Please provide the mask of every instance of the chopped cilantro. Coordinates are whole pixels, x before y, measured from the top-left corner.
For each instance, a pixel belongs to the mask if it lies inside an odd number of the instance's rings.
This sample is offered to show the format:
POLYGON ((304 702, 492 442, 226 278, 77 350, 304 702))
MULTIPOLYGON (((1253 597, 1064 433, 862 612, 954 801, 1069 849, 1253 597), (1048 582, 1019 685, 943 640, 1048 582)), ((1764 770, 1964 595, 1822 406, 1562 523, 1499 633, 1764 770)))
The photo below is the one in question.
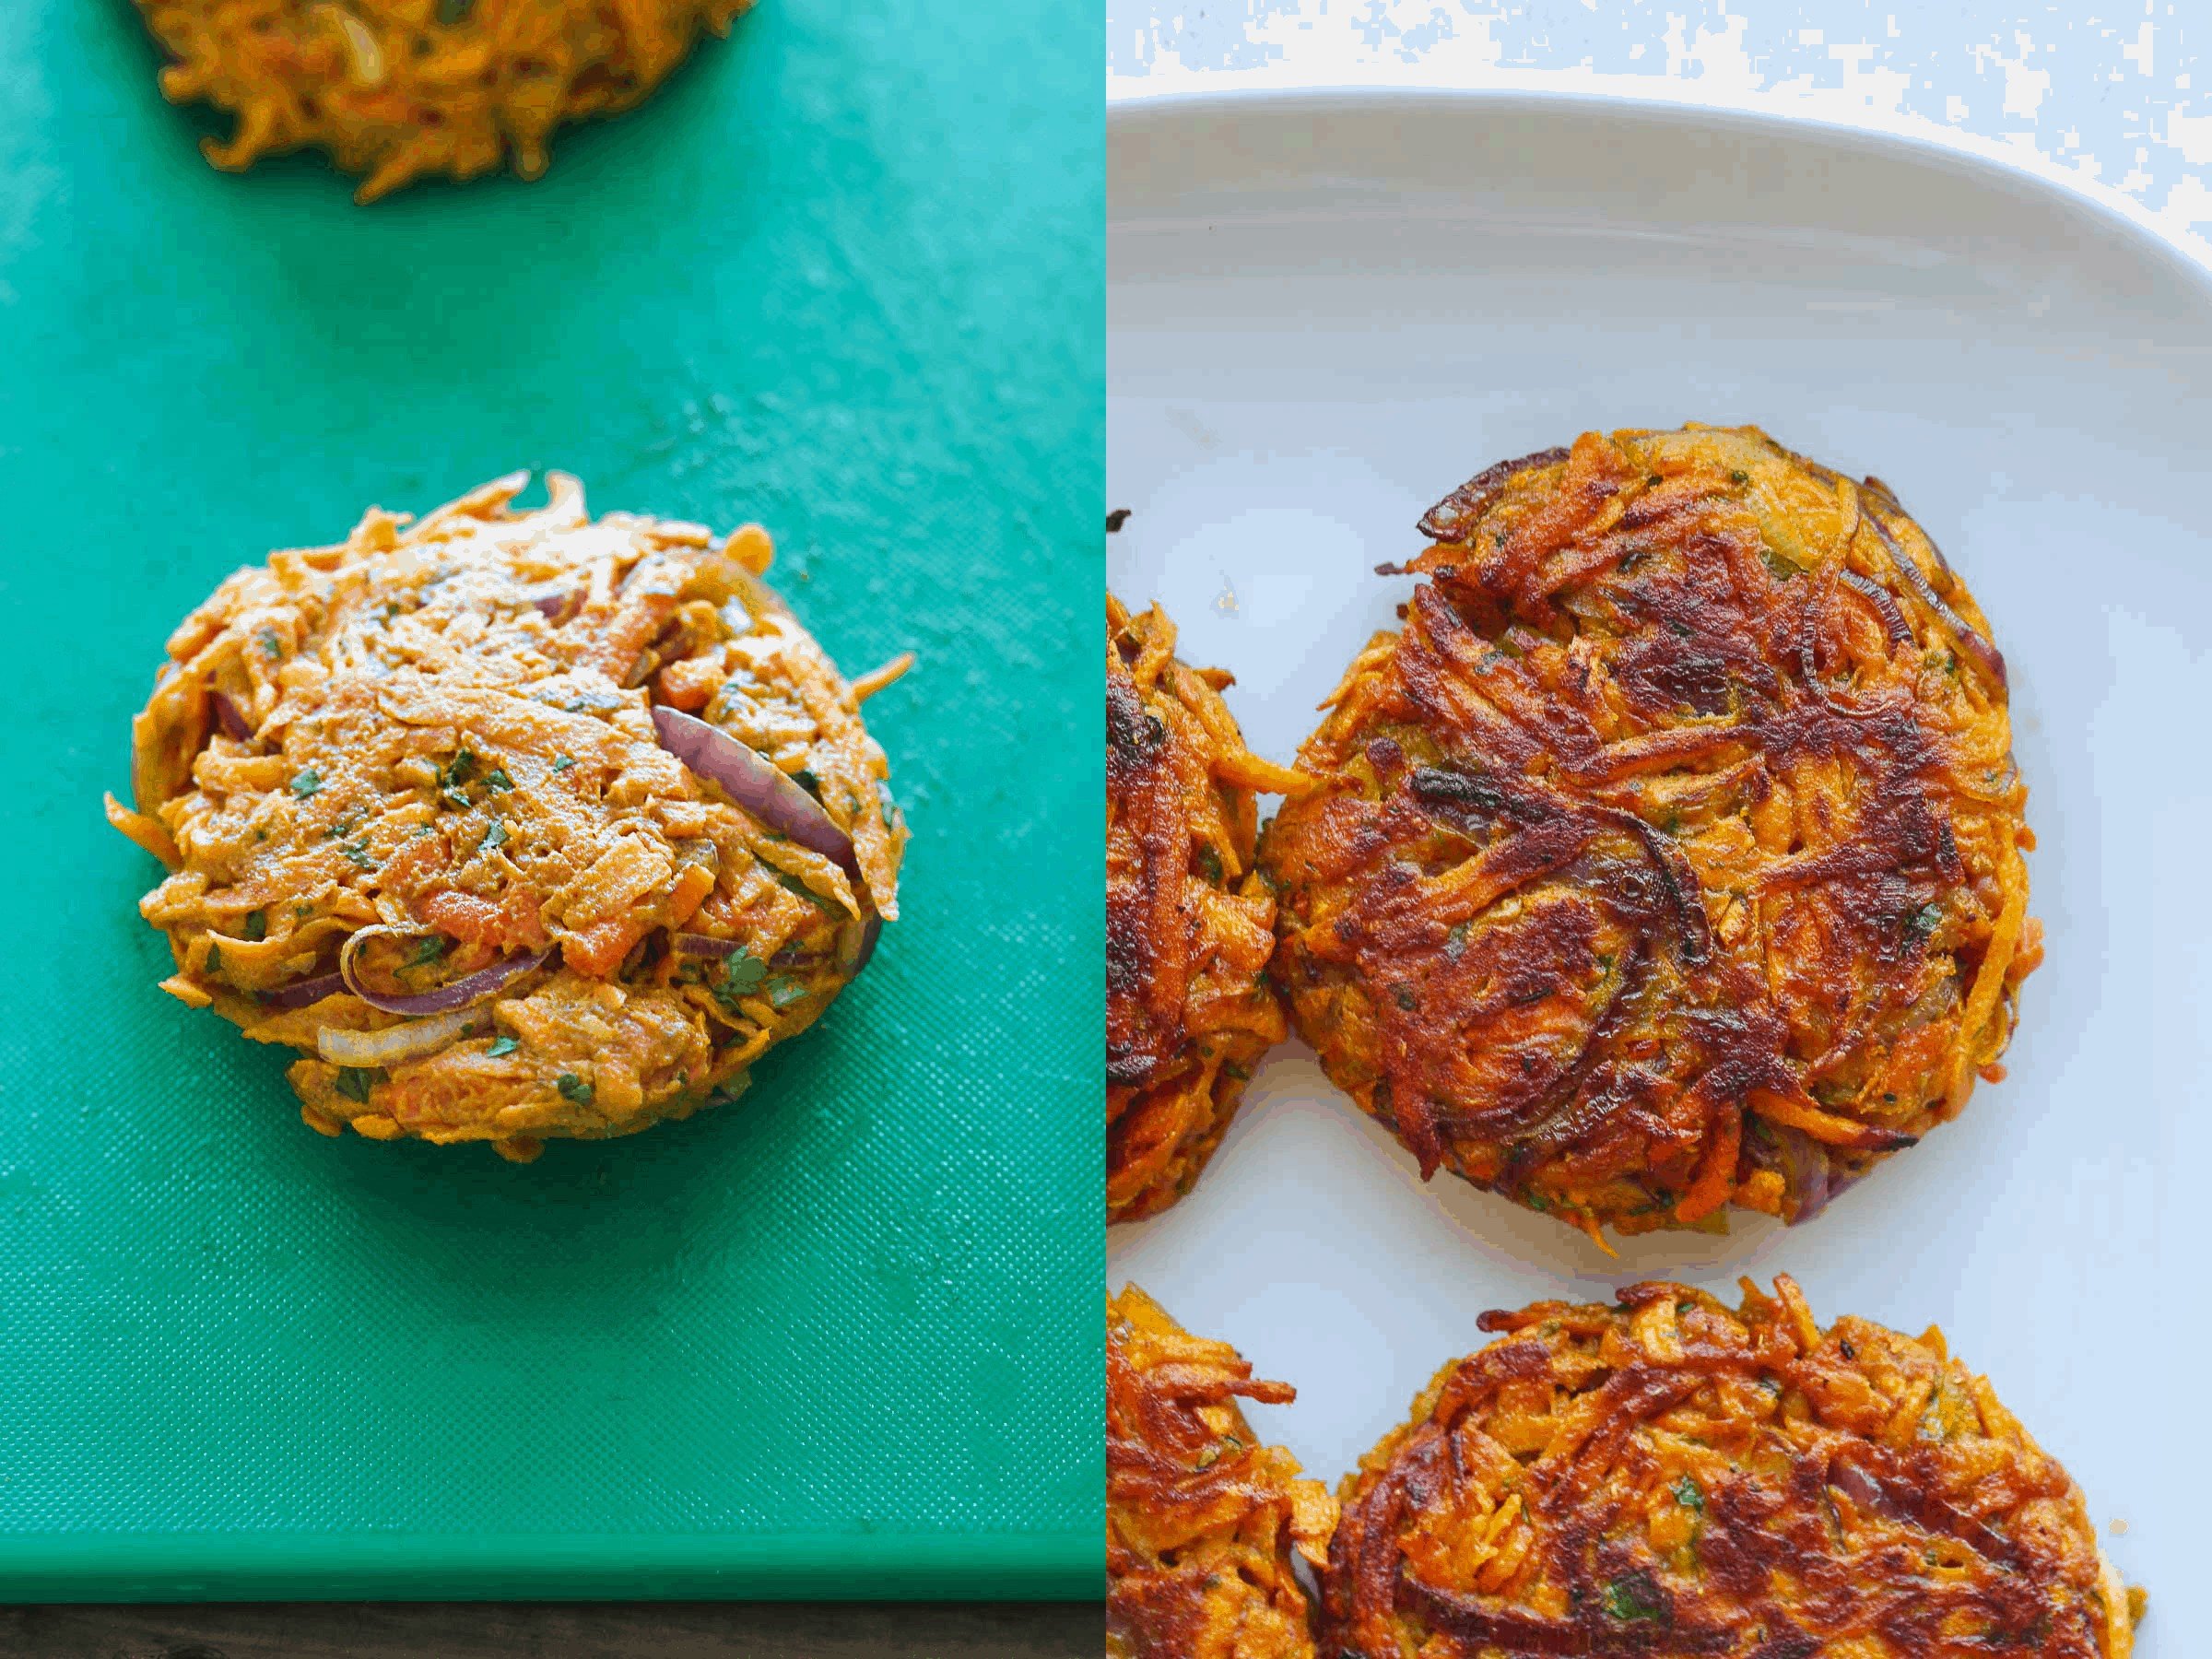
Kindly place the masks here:
POLYGON ((1218 850, 1209 844, 1201 844, 1196 853, 1201 873, 1209 883, 1219 885, 1225 880, 1225 871, 1222 860, 1218 850))
POLYGON ((1729 475, 1731 482, 1739 486, 1748 482, 1748 473, 1743 470, 1734 470, 1729 475))
POLYGON ((355 842, 347 845, 341 849, 344 854, 358 869, 370 870, 377 867, 377 861, 366 849, 364 843, 355 842))
POLYGON ((283 644, 273 629, 265 627, 257 633, 257 641, 265 657, 271 660, 280 659, 283 654, 283 644))
POLYGON ((312 767, 301 771, 291 779, 289 785, 290 792, 298 798, 308 798, 316 794, 322 786, 322 781, 317 771, 312 767))
POLYGON ((1945 911, 1939 903, 1932 902, 1924 906, 1906 920, 1904 929, 1907 939, 1915 942, 1924 941, 1930 937, 1943 920, 1945 911))
POLYGON ((512 780, 503 769, 495 769, 482 779, 487 791, 512 791, 514 786, 512 780))
POLYGON ((809 769, 802 768, 791 775, 794 781, 818 802, 821 798, 819 778, 809 769))
POLYGON ((457 751, 440 774, 441 782, 449 786, 457 786, 465 783, 473 776, 477 759, 471 750, 464 747, 457 751))
POLYGON ((765 866, 773 879, 793 894, 834 913, 840 912, 834 900, 816 892, 798 877, 772 866, 765 866))
POLYGON ((259 942, 266 937, 266 918, 265 911, 257 910, 247 914, 243 920, 241 930, 243 937, 249 941, 259 942))
POLYGON ((780 976, 769 981, 766 987, 769 999, 772 1006, 779 1010, 784 1009, 804 999, 808 994, 806 987, 798 982, 780 976))
POLYGON ((738 999, 757 990, 767 977, 768 971, 766 963, 741 949, 724 961, 722 979, 714 985, 714 994, 724 1006, 734 1012, 738 999))
POLYGON ((1251 1076, 1250 1068, 1233 1061, 1223 1061, 1222 1070, 1231 1077, 1241 1081, 1248 1081, 1251 1076))
POLYGON ((448 947, 448 941, 444 935, 432 934, 420 938, 406 966, 418 967, 435 961, 443 955, 448 947))
POLYGON ((556 757, 553 769, 556 773, 566 771, 575 765, 575 760, 572 757, 563 753, 556 757))
POLYGON ((1665 1594, 1653 1573, 1646 1568, 1619 1575, 1606 1583, 1602 1594, 1606 1615, 1618 1622, 1667 1623, 1669 1608, 1665 1594))
POLYGON ((503 822, 495 819, 490 824, 479 845, 479 850, 499 847, 508 841, 508 830, 503 822))
POLYGON ((1453 924, 1447 933, 1444 952, 1447 959, 1457 961, 1464 952, 1471 924, 1464 920, 1453 924))
POLYGON ((371 1089, 379 1079, 379 1074, 373 1069, 342 1067, 337 1072, 335 1086, 339 1093, 358 1103, 369 1103, 371 1089))
POLYGON ((572 1073, 562 1073, 556 1080, 556 1089, 565 1099, 579 1105, 590 1103, 594 1097, 593 1087, 572 1073))
POLYGON ((1683 1508, 1702 1513, 1705 1509, 1705 1498, 1700 1487, 1694 1477, 1685 1474, 1673 1484, 1672 1491, 1677 1503, 1683 1508))
POLYGON ((1665 483, 1664 475, 1654 473, 1647 477, 1646 483, 1646 488, 1655 488, 1665 483))
POLYGON ((222 969, 219 947, 211 943, 203 965, 203 971, 208 974, 219 974, 222 969))
POLYGON ((1784 556, 1771 547, 1762 544, 1760 551, 1761 559, 1773 576, 1781 581, 1787 581, 1800 574, 1798 567, 1784 556))
POLYGON ((516 1052, 520 1045, 518 1041, 511 1035, 501 1035, 492 1041, 487 1051, 488 1057, 502 1057, 516 1052))
POLYGON ((1539 1213, 1547 1212, 1550 1206, 1549 1200, 1542 1193, 1531 1192, 1525 1194, 1524 1201, 1526 1207, 1539 1213))

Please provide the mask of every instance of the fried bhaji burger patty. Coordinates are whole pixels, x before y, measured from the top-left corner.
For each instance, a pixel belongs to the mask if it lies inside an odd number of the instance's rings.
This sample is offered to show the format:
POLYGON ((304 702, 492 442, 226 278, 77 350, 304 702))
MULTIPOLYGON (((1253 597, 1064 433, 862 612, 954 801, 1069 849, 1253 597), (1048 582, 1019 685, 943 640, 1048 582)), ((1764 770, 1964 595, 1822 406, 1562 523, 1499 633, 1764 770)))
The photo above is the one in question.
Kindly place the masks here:
POLYGON ((312 147, 324 148, 341 171, 365 176, 356 199, 366 204, 424 175, 476 178, 510 159, 517 174, 534 179, 545 171, 551 130, 561 123, 622 111, 642 100, 679 64, 703 31, 724 34, 748 0, 136 0, 149 29, 173 60, 161 73, 161 91, 173 102, 204 100, 238 117, 229 143, 203 142, 204 154, 218 169, 242 171, 261 156, 312 147))
POLYGON ((342 545, 279 552, 231 576, 175 632, 152 699, 133 724, 135 811, 109 798, 109 818, 171 869, 139 908, 170 938, 178 969, 163 989, 303 1054, 288 1070, 310 1125, 383 1139, 488 1140, 510 1158, 534 1157, 543 1137, 618 1135, 734 1094, 764 1050, 810 1025, 865 962, 881 920, 893 919, 905 830, 858 706, 905 662, 851 686, 760 579, 773 550, 758 525, 717 540, 702 526, 615 513, 593 522, 575 479, 549 475, 549 505, 531 512, 510 507, 526 474, 491 483, 416 523, 373 509, 342 545))
POLYGON ((1111 1659, 1312 1659, 1308 1601, 1291 1569, 1293 1549, 1319 1566, 1335 1519, 1335 1503, 1318 1482, 1298 1478, 1299 1465, 1287 1451, 1256 1443, 1236 1398, 1288 1403, 1296 1392, 1285 1384, 1252 1381, 1250 1366, 1226 1343, 1203 1339, 1182 1329, 1143 1291, 1131 1285, 1110 1301, 1107 1313, 1107 1475, 1108 1653, 1111 1659))
POLYGON ((2040 959, 2039 929, 2027 916, 2025 792, 2011 755, 2006 669, 1971 594, 1882 484, 1853 481, 1783 449, 1756 429, 1614 432, 1488 470, 1432 511, 1402 633, 1378 635, 1351 666, 1297 764, 1323 786, 1285 807, 1265 836, 1261 864, 1278 892, 1277 978, 1332 1077, 1418 1156, 1425 1177, 1441 1167, 1592 1232, 1718 1223, 1727 1203, 1801 1221, 1842 1184, 1964 1108, 1977 1075, 1993 1077, 2014 1026, 2016 987, 2040 959))
POLYGON ((1231 677, 1218 669, 1194 669, 1174 657, 1175 629, 1159 606, 1134 616, 1110 594, 1107 603, 1107 1204, 1110 1222, 1136 1219, 1164 1210, 1191 1187, 1229 1124, 1254 1061, 1287 1034, 1281 1005, 1263 974, 1274 947, 1274 900, 1252 871, 1257 824, 1254 792, 1296 789, 1303 780, 1249 753, 1220 694, 1231 677))
POLYGON ((2009 1651, 2055 1659, 2124 1659, 2139 1611, 2100 1553, 2081 1490, 1931 1329, 1917 1341, 1857 1318, 1819 1330, 1795 1284, 1783 1276, 1771 1299, 1746 1279, 1741 1311, 1677 1283, 1636 1284, 1612 1307, 1546 1302, 1479 1322, 1505 1337, 1440 1371, 1411 1414, 1341 1485, 1342 1515, 1324 1577, 1321 1649, 1343 1659, 1499 1659, 1527 1654, 1732 1655, 1739 1659, 1956 1659, 2009 1651))

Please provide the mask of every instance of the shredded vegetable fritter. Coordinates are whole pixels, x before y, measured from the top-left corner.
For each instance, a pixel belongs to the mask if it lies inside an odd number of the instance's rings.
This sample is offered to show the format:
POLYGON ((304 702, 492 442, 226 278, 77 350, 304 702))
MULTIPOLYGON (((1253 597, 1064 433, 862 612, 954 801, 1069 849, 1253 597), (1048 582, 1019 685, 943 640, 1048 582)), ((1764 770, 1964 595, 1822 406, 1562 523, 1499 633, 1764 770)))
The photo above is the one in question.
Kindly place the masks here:
POLYGON ((546 170, 549 135, 561 123, 619 112, 641 102, 684 59, 701 32, 724 33, 751 0, 136 0, 153 34, 174 61, 161 71, 161 91, 173 102, 205 100, 238 118, 229 142, 205 141, 204 153, 217 168, 242 171, 261 156, 312 147, 324 148, 344 172, 364 176, 356 198, 365 204, 424 176, 477 177, 510 160, 518 175, 535 179, 546 170))
POLYGON ((1253 1062, 1287 1033, 1281 1006, 1264 975, 1273 947, 1274 900, 1252 869, 1256 830, 1254 792, 1296 790, 1304 781, 1250 754, 1219 693, 1231 677, 1219 670, 1191 668, 1174 657, 1175 628, 1158 606, 1135 616, 1110 595, 1107 602, 1107 1204, 1110 1222, 1137 1219, 1167 1208, 1192 1187, 1231 1119, 1253 1062))
POLYGON ((1293 1550, 1318 1567, 1335 1520, 1335 1503, 1318 1482, 1298 1478, 1299 1465, 1287 1451, 1257 1443, 1236 1402, 1237 1396, 1284 1404, 1296 1393, 1285 1384, 1252 1381, 1250 1366, 1226 1343, 1199 1338, 1183 1330, 1142 1290, 1131 1285, 1110 1301, 1107 1313, 1107 1652, 1111 1659, 1313 1659, 1308 1598, 1292 1571, 1293 1550))
POLYGON ((1412 1412, 1341 1485, 1342 1516, 1323 1583, 1322 1651, 1339 1659, 1506 1659, 1528 1653, 1731 1659, 1958 1659, 2011 1652, 2055 1659, 2125 1659, 2141 1606, 2100 1553, 2081 1490, 1932 1329, 1916 1340, 1853 1317, 1819 1330, 1794 1282, 1781 1276, 1771 1298, 1746 1279, 1741 1311, 1678 1283, 1635 1284, 1611 1307, 1544 1302, 1479 1322, 1504 1338, 1440 1371, 1412 1412))
POLYGON ((880 920, 893 919, 905 830, 858 704, 903 664, 851 686, 760 580, 772 548, 758 525, 716 540, 704 527, 616 513, 593 522, 575 479, 549 475, 549 505, 530 512, 510 507, 526 474, 485 486, 421 520, 372 510, 342 545, 277 552, 230 577, 176 630, 150 703, 133 724, 135 811, 109 798, 110 818, 171 869, 140 909, 171 939, 178 971, 162 987, 194 1007, 211 1006, 254 1039, 301 1050, 288 1075, 312 1127, 382 1139, 488 1140, 509 1158, 534 1157, 543 1137, 622 1135, 733 1095, 764 1050, 811 1024, 865 961, 880 920))
POLYGON ((1993 1078, 2014 1026, 2016 989, 2041 955, 2027 906, 2025 790, 2012 759, 2006 669, 1973 597, 1883 485, 1848 479, 1782 449, 1755 429, 1603 433, 1484 473, 1432 512, 1403 632, 1377 636, 1346 675, 1298 765, 1324 784, 1274 820, 1260 856, 1279 894, 1277 977, 1331 1077, 1419 1158, 1591 1232, 1723 1224, 1726 1204, 1801 1221, 1872 1165, 1964 1108, 1977 1075, 1993 1078))

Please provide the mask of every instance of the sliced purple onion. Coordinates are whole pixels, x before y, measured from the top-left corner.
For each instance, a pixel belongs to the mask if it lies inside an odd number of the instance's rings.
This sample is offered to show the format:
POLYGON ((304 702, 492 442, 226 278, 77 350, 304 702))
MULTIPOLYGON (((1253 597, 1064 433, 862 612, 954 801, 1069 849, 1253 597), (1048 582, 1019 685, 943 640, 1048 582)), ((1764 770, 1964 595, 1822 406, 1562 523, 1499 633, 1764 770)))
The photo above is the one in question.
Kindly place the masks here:
POLYGON ((811 795, 747 745, 704 721, 670 707, 654 705, 652 713, 662 746, 694 772, 718 784, 742 807, 787 838, 841 865, 858 888, 863 886, 853 842, 811 795))
POLYGON ((254 734, 253 728, 233 700, 221 690, 210 690, 209 700, 218 723, 226 735, 241 742, 251 740, 254 734))
POLYGON ((697 933, 680 932, 674 935, 674 947, 681 954, 719 959, 724 959, 745 948, 740 941, 720 938, 697 933))
POLYGON ((295 982, 278 989, 261 993, 261 999, 265 1005, 282 1010, 292 1010, 307 1006, 327 996, 340 993, 347 988, 341 972, 332 971, 295 982))
POLYGON ((374 925, 353 933, 341 952, 340 968, 347 988, 374 1007, 386 1012, 412 1016, 441 1014, 465 1007, 492 994, 521 975, 543 966, 552 957, 555 947, 550 945, 535 952, 518 953, 427 993, 394 995, 366 988, 352 970, 358 949, 372 936, 419 937, 433 930, 406 930, 374 925))
POLYGON ((881 918, 871 909, 861 929, 859 939, 853 951, 849 966, 849 973, 856 975, 865 968, 871 958, 882 927, 881 918))
POLYGON ((537 596, 530 603, 549 621, 558 621, 570 604, 572 595, 565 592, 537 596))

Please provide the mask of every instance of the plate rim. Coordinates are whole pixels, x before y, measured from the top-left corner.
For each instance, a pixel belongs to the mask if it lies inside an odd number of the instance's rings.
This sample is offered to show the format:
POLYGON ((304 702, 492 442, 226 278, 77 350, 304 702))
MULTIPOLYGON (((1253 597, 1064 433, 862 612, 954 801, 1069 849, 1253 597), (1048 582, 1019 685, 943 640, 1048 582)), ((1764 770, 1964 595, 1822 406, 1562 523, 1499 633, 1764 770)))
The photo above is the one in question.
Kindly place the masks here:
POLYGON ((1106 230, 1109 242, 1131 217, 1117 195, 1115 151, 1135 138, 1204 116, 1235 118, 1248 112, 1274 115, 1388 115, 1441 111, 1534 114, 1550 119, 1571 112, 1788 143, 1820 143, 1864 156, 1907 162, 2015 197, 2042 197, 2041 206, 2086 214, 2192 288, 2196 299, 2212 307, 2212 242, 2177 227, 2118 190, 2022 151, 1951 129, 1925 130, 1848 120, 1831 112, 1797 112, 1739 98, 1698 98, 1547 87, 1476 87, 1334 78, 1308 83, 1295 79, 1278 85, 1182 87, 1115 95, 1106 107, 1107 165, 1106 230))

